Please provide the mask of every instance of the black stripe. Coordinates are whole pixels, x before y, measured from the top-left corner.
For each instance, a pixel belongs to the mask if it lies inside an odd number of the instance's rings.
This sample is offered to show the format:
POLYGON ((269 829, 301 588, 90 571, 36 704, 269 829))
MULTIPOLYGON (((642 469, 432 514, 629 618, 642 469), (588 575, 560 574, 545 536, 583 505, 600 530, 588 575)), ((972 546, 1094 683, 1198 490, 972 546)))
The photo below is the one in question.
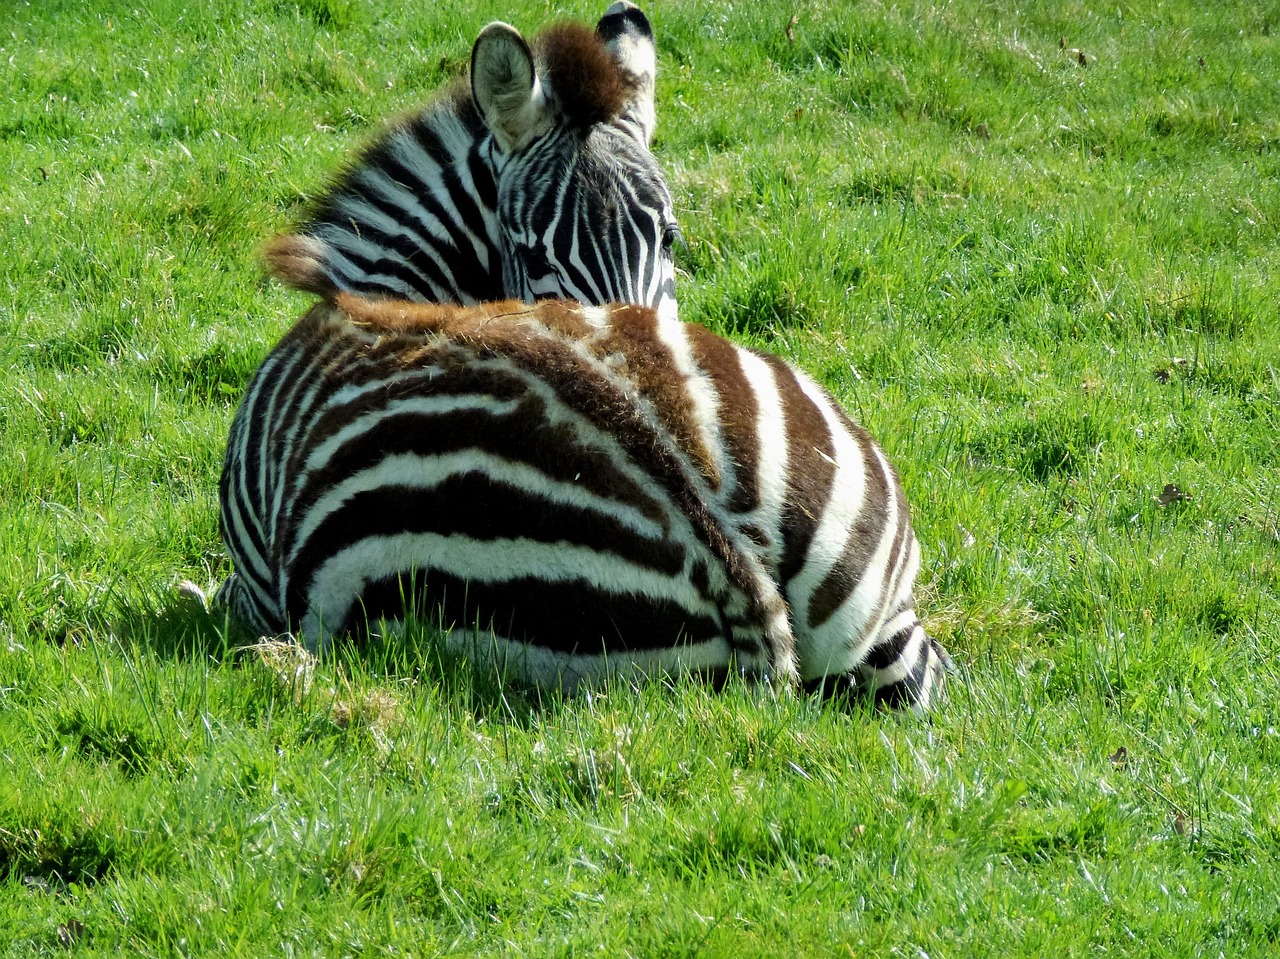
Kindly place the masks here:
MULTIPOLYGON (((489 140, 489 133, 470 98, 456 95, 428 106, 419 116, 392 129, 357 158, 314 205, 298 232, 315 236, 322 224, 361 237, 394 252, 424 275, 418 277, 389 255, 371 258, 342 251, 365 274, 385 273, 401 281, 427 301, 437 301, 443 297, 429 286, 434 283, 450 299, 479 301, 502 294, 501 254, 492 235, 498 195, 493 173, 482 148, 489 140), (405 204, 384 198, 363 180, 370 171, 380 172, 400 187, 406 200, 413 199, 440 221, 441 234, 410 213, 405 204), (366 221, 352 223, 350 214, 339 209, 344 197, 372 206, 411 232, 413 236, 389 235, 366 221), (405 164, 398 155, 407 143, 416 143, 442 180, 440 191, 429 189, 420 172, 405 164), (454 146, 437 131, 455 121, 460 123, 470 141, 454 146), (486 268, 464 226, 487 248, 490 260, 486 268), (457 212, 445 214, 440 192, 452 200, 457 212), (423 251, 435 250, 445 265, 443 272, 423 251), (460 172, 464 165, 471 177, 471 188, 465 186, 460 172)), ((378 295, 409 296, 405 291, 367 282, 367 278, 349 277, 344 289, 378 295)), ((343 273, 332 260, 324 264, 332 279, 343 273)))
MULTIPOLYGON (((359 186, 361 195, 386 215, 402 223, 412 218, 428 242, 421 245, 433 247, 452 268, 455 261, 465 266, 464 272, 484 272, 474 252, 474 246, 464 227, 468 228, 482 242, 488 242, 486 217, 465 186, 453 163, 453 157, 446 155, 443 160, 432 157, 437 166, 435 171, 441 178, 444 195, 452 201, 460 221, 447 211, 440 197, 419 175, 417 171, 407 166, 389 150, 376 167, 398 185, 407 199, 414 200, 427 212, 436 217, 448 235, 444 238, 433 234, 426 221, 411 215, 407 206, 394 205, 378 198, 372 187, 359 186)), ((421 135, 430 131, 415 127, 411 132, 427 154, 431 153, 421 135)))
MULTIPOLYGON (((732 513, 746 513, 755 510, 760 504, 758 485, 759 463, 762 455, 758 430, 759 400, 742 367, 740 351, 730 343, 694 323, 686 327, 688 341, 698 366, 711 380, 717 394, 721 436, 732 475, 732 489, 726 505, 732 513)), ((742 532, 761 548, 768 547, 768 538, 760 529, 743 527, 742 532)))
MULTIPOLYGON (((375 226, 368 219, 353 223, 349 212, 336 209, 307 229, 365 275, 351 277, 345 287, 351 291, 371 295, 390 295, 402 299, 414 299, 408 291, 381 284, 371 278, 379 274, 390 275, 404 283, 408 290, 416 291, 430 302, 438 299, 430 284, 456 295, 458 291, 454 279, 439 266, 435 259, 424 254, 424 248, 436 249, 448 263, 448 250, 436 246, 433 236, 392 235, 375 226), (370 256, 325 237, 320 227, 327 224, 377 246, 379 252, 370 256)), ((396 207, 388 207, 368 196, 353 194, 357 201, 380 209, 392 216, 401 211, 396 207)), ((326 268, 332 273, 340 273, 336 263, 326 262, 326 268)))
POLYGON ((624 208, 617 211, 617 228, 621 250, 614 254, 614 274, 623 286, 619 286, 619 294, 625 287, 625 278, 620 273, 630 273, 632 280, 641 284, 641 288, 635 289, 630 299, 635 302, 644 302, 647 291, 643 288, 644 278, 651 273, 656 263, 645 264, 645 245, 638 214, 641 204, 637 197, 630 195, 624 208))
MULTIPOLYGON (((861 665, 873 669, 882 670, 887 668, 896 662, 908 645, 919 621, 913 621, 910 625, 900 630, 887 640, 873 646, 868 652, 861 665)), ((923 648, 927 651, 927 643, 923 648)))
POLYGON ((497 185, 492 168, 485 158, 485 143, 477 143, 469 152, 466 161, 474 186, 477 191, 477 201, 480 208, 490 211, 496 211, 498 198, 497 185))
POLYGON ((293 445, 288 452, 288 459, 280 464, 280 482, 290 484, 300 464, 309 454, 315 422, 324 415, 331 392, 334 367, 348 368, 352 352, 350 340, 340 335, 328 340, 321 331, 319 342, 309 344, 314 351, 291 384, 288 401, 276 415, 272 439, 275 456, 283 457, 288 439, 292 435, 293 445), (310 395, 310 401, 304 409, 303 402, 310 395))
POLYGON ((324 519, 305 542, 290 567, 290 607, 295 609, 315 571, 331 558, 366 539, 405 534, 456 536, 492 543, 517 540, 582 547, 600 554, 612 555, 673 578, 679 578, 684 564, 684 547, 669 537, 656 538, 637 533, 615 518, 580 506, 555 502, 479 472, 457 474, 432 487, 386 486, 354 495, 324 519))
MULTIPOLYGON (((262 466, 261 455, 265 449, 270 449, 270 438, 274 421, 266 416, 283 374, 294 367, 287 356, 261 368, 251 382, 249 394, 256 401, 239 409, 233 423, 219 483, 220 498, 223 503, 233 500, 238 504, 242 517, 265 524, 271 491, 259 488, 258 476, 262 466)), ((241 555, 256 554, 269 569, 272 564, 266 543, 251 521, 243 523, 243 536, 238 539, 221 513, 220 520, 224 541, 230 548, 239 550, 241 555)), ((269 463, 267 473, 270 477, 273 463, 269 463)))
POLYGON ((359 632, 365 621, 402 617, 406 595, 414 598, 418 614, 426 619, 439 607, 443 623, 461 628, 491 628, 497 635, 565 653, 592 654, 667 649, 684 642, 702 642, 722 636, 716 620, 691 613, 673 601, 605 592, 586 582, 550 582, 534 577, 486 583, 467 581, 439 570, 394 576, 370 585, 363 593, 363 609, 357 608, 344 628, 359 632))
POLYGON ((596 30, 602 40, 608 42, 625 33, 652 41, 653 35, 648 19, 641 10, 635 7, 628 7, 599 19, 596 30))
MULTIPOLYGON (((227 499, 225 495, 222 500, 224 505, 219 517, 220 531, 237 574, 243 579, 251 579, 266 595, 274 598, 277 594, 277 585, 273 578, 265 581, 257 574, 255 565, 249 560, 250 555, 258 556, 270 577, 276 568, 276 563, 265 553, 265 546, 252 529, 252 525, 246 523, 243 537, 237 536, 227 516, 227 499)), ((233 501, 241 506, 240 513, 244 514, 243 504, 237 499, 233 501)), ((282 629, 284 624, 280 622, 277 626, 282 629)))
POLYGON ((830 495, 835 469, 833 464, 835 451, 829 429, 820 411, 804 392, 793 370, 779 358, 763 353, 759 354, 772 368, 782 411, 787 445, 787 489, 782 513, 783 551, 778 571, 779 580, 785 586, 800 572, 830 495))
POLYGON ((909 674, 901 680, 878 688, 874 691, 874 702, 879 705, 883 705, 893 708, 899 708, 911 705, 918 701, 926 680, 929 667, 929 644, 925 643, 921 648, 921 654, 909 674))
MULTIPOLYGON (((891 478, 884 472, 868 435, 863 430, 850 426, 851 437, 859 448, 863 462, 864 497, 843 549, 811 596, 808 612, 808 627, 815 629, 824 624, 857 589, 865 577, 871 572, 869 564, 884 536, 889 518, 887 508, 891 478)), ((881 588, 875 610, 867 618, 868 625, 875 622, 886 599, 881 588)), ((887 568, 891 574, 897 554, 891 547, 887 568)))

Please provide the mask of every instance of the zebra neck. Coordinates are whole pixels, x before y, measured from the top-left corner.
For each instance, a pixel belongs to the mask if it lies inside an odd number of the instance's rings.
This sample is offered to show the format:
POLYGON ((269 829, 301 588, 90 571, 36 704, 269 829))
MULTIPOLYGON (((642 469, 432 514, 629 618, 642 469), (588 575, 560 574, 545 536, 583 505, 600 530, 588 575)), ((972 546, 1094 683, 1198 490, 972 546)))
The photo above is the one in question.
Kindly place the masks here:
POLYGON ((499 297, 503 290, 500 238, 496 214, 497 194, 491 137, 464 86, 459 85, 434 103, 390 126, 313 204, 308 215, 294 231, 276 238, 266 251, 269 267, 284 282, 328 297, 346 291, 369 297, 467 305, 499 297))

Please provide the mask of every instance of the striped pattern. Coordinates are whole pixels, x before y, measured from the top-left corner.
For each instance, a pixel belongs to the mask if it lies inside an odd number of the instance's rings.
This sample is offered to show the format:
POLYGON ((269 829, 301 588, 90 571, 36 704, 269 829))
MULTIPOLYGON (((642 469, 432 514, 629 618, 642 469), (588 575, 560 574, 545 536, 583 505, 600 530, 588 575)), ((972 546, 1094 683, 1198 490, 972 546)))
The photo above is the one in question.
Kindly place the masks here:
POLYGON ((511 27, 493 23, 482 32, 473 52, 472 79, 459 81, 422 110, 388 127, 313 204, 294 231, 277 237, 266 248, 267 265, 283 282, 331 298, 342 292, 418 302, 470 304, 501 299, 569 298, 591 303, 620 302, 648 305, 675 315, 673 244, 677 232, 664 173, 648 149, 653 130, 654 39, 646 16, 628 2, 611 6, 594 31, 570 24, 550 28, 528 45, 511 27), (508 110, 513 97, 523 106, 508 110))
POLYGON ((237 567, 219 599, 257 633, 301 632, 309 646, 325 648, 334 634, 403 615, 407 597, 424 614, 440 606, 447 622, 491 628, 495 654, 511 675, 533 683, 569 686, 606 672, 661 669, 715 673, 736 667, 786 686, 869 689, 882 701, 926 707, 939 690, 945 653, 924 631, 913 608, 912 588, 920 560, 900 482, 879 448, 810 378, 775 357, 742 349, 700 328, 636 306, 596 307, 549 301, 531 307, 512 301, 462 308, 368 301, 343 296, 308 313, 263 362, 234 421, 221 484, 222 532, 237 567))

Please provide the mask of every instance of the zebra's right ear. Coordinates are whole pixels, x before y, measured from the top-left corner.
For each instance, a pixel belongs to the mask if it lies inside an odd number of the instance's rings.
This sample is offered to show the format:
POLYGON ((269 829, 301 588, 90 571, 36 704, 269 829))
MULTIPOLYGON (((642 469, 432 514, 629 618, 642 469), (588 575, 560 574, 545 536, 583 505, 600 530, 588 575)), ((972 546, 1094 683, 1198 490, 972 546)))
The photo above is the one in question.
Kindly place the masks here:
POLYGON ((596 31, 617 63, 625 80, 628 92, 620 119, 632 123, 646 147, 650 144, 656 121, 654 106, 654 84, 656 73, 656 53, 653 32, 648 18, 636 5, 626 0, 617 0, 606 11, 596 26, 596 31))
POLYGON ((486 124, 494 134, 500 147, 507 153, 517 149, 539 132, 546 119, 545 99, 536 72, 530 47, 518 31, 506 23, 495 21, 482 30, 473 47, 471 66, 471 82, 473 98, 486 124))

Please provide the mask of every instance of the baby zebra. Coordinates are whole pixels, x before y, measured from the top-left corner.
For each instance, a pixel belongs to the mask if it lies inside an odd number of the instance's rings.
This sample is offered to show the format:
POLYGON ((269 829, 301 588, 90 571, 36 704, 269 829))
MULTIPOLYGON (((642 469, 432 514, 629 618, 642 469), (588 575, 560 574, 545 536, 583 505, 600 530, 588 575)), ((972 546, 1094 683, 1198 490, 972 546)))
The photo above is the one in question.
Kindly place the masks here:
POLYGON ((881 450, 812 379, 775 357, 736 346, 704 329, 638 306, 500 302, 470 308, 369 301, 341 294, 306 313, 257 370, 233 423, 220 488, 222 530, 236 569, 217 597, 237 620, 261 635, 297 630, 311 649, 327 649, 333 635, 404 615, 406 601, 425 613, 441 608, 444 622, 491 629, 495 638, 478 652, 495 656, 512 679, 567 688, 605 674, 688 670, 716 676, 737 668, 787 687, 866 691, 882 702, 926 708, 941 690, 945 652, 923 631, 911 594, 920 559, 901 485, 881 450))
POLYGON ((485 27, 473 47, 470 80, 460 80, 430 105, 392 125, 318 198, 296 231, 277 237, 265 251, 270 269, 284 282, 331 298, 340 292, 413 301, 467 304, 509 298, 565 297, 590 303, 621 302, 648 305, 674 314, 674 266, 670 247, 678 234, 665 177, 648 148, 654 127, 655 50, 650 23, 635 5, 623 0, 610 6, 593 31, 573 23, 552 27, 528 44, 514 28, 498 22, 485 27))

